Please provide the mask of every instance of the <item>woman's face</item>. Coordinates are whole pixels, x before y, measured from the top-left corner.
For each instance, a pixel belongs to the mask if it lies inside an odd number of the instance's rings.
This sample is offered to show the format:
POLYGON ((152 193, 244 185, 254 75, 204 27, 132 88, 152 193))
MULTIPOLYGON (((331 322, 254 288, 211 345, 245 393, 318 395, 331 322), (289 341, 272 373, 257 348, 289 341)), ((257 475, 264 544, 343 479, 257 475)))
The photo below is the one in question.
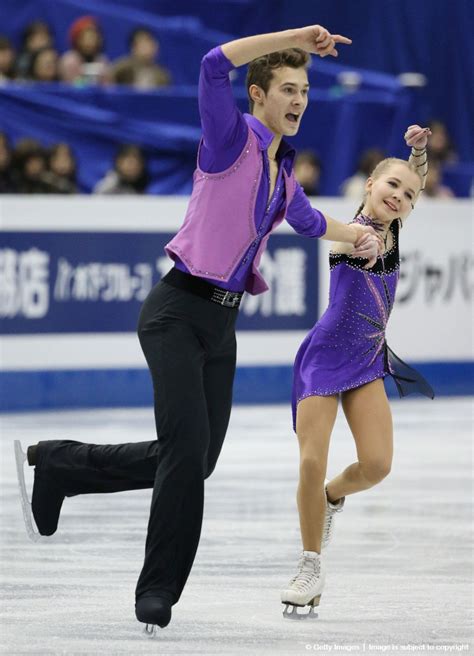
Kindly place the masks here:
POLYGON ((24 167, 24 173, 27 178, 32 179, 37 179, 45 170, 45 161, 42 155, 35 154, 28 157, 25 162, 24 167))
POLYGON ((137 180, 142 175, 143 169, 143 163, 140 157, 134 153, 128 153, 119 158, 117 162, 117 168, 120 174, 125 180, 133 182, 137 180))
POLYGON ((35 80, 43 81, 47 82, 56 80, 58 76, 58 57, 56 52, 52 49, 48 49, 39 54, 35 63, 33 72, 35 80))
POLYGON ((363 212, 384 223, 390 224, 394 219, 399 218, 403 221, 411 212, 420 191, 421 183, 418 175, 407 166, 400 163, 391 165, 387 170, 376 178, 370 177, 366 184, 367 196, 363 212))
POLYGON ((0 138, 0 170, 5 170, 9 164, 11 159, 10 152, 8 148, 8 145, 4 136, 2 135, 0 138))
POLYGON ((52 42, 51 37, 49 33, 46 29, 38 29, 31 34, 27 41, 26 46, 28 51, 32 52, 36 52, 42 48, 51 46, 52 42))
POLYGON ((67 146, 59 146, 50 160, 50 169, 56 174, 60 176, 68 176, 73 174, 75 167, 74 161, 69 149, 67 146))
POLYGON ((102 37, 97 28, 91 26, 83 30, 80 34, 77 40, 77 49, 86 56, 92 56, 100 52, 102 45, 102 37))
POLYGON ((429 147, 432 152, 441 152, 447 147, 449 142, 447 132, 445 126, 441 123, 437 123, 435 122, 432 127, 432 134, 429 141, 429 147))

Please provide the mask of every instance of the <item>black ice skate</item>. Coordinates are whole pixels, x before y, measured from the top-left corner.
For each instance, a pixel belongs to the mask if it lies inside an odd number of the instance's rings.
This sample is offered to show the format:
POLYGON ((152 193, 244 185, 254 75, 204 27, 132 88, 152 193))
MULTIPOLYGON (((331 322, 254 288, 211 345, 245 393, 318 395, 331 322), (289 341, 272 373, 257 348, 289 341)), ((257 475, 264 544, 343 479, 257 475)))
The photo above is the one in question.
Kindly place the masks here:
POLYGON ((24 471, 24 467, 27 460, 27 454, 23 451, 20 441, 14 440, 14 448, 19 489, 24 521, 28 537, 34 542, 46 539, 56 531, 61 508, 65 497, 60 488, 48 477, 38 472, 36 468, 31 503, 27 493, 24 471))
POLYGON ((137 620, 145 624, 145 632, 149 637, 153 637, 156 633, 157 627, 164 628, 168 625, 171 619, 171 603, 167 598, 156 596, 145 596, 137 599, 135 606, 135 611, 137 620))

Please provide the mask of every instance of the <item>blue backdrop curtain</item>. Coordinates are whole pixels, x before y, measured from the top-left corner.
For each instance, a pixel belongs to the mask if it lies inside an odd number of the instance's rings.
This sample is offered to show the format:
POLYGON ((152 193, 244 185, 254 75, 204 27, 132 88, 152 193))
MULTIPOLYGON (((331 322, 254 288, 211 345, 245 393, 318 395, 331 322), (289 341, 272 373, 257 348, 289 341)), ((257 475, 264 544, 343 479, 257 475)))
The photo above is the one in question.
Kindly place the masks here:
MULTIPOLYGON (((88 192, 111 164, 118 143, 133 142, 142 145, 149 156, 153 181, 152 193, 189 193, 199 134, 196 89, 200 58, 212 47, 236 36, 318 22, 334 31, 352 36, 353 46, 341 48, 339 61, 315 59, 311 72, 311 102, 301 129, 294 141, 297 148, 314 148, 324 163, 321 193, 337 195, 341 181, 351 174, 362 149, 377 145, 391 154, 405 156, 402 135, 406 125, 436 116, 446 121, 463 161, 474 161, 474 76, 472 64, 474 57, 474 4, 468 0, 431 0, 427 2, 408 0, 346 0, 313 2, 273 0, 182 0, 178 3, 163 0, 18 0, 13 3, 2 3, 2 29, 18 47, 22 31, 28 22, 41 17, 52 25, 60 52, 68 49, 67 34, 71 21, 86 13, 96 15, 104 29, 106 53, 112 60, 126 53, 128 36, 133 28, 144 24, 155 32, 161 43, 161 62, 173 72, 174 88, 141 94, 125 87, 78 89, 61 85, 16 84, 0 86, 0 126, 14 141, 23 136, 34 136, 47 145, 64 139, 74 147, 80 163, 80 186, 88 192), (429 86, 421 93, 402 89, 395 75, 414 70, 426 74, 429 86), (346 95, 337 82, 338 73, 354 66, 360 69, 363 84, 358 92, 346 95), (177 10, 184 15, 177 17, 173 15, 177 10)), ((464 196, 469 192, 471 167, 452 171, 450 181, 464 196)), ((246 110, 243 69, 238 71, 234 84, 241 109, 246 110)))
MULTIPOLYGON (((119 87, 78 89, 56 84, 13 84, 0 88, 1 115, 0 126, 14 141, 26 135, 37 139, 46 146, 61 141, 67 141, 75 151, 79 165, 79 183, 83 191, 89 191, 111 166, 118 143, 136 143, 143 147, 149 160, 152 183, 149 193, 181 194, 190 192, 200 130, 196 93, 196 87, 182 87, 144 93, 139 93, 119 87)), ((416 119, 413 97, 404 90, 366 91, 339 97, 330 90, 311 91, 311 100, 299 133, 292 141, 299 148, 312 148, 319 153, 324 164, 321 191, 327 195, 337 195, 341 182, 351 174, 358 153, 372 145, 380 145, 389 153, 406 157, 409 151, 403 144, 404 127, 416 119)), ((247 102, 245 90, 235 89, 239 107, 246 112, 247 102)))

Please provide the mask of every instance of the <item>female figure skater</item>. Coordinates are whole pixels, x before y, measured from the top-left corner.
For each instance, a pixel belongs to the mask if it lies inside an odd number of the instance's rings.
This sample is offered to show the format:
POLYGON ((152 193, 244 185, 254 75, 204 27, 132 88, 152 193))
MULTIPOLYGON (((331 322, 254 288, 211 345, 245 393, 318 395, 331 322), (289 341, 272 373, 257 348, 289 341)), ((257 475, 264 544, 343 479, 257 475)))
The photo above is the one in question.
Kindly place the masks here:
POLYGON ((346 496, 373 487, 389 474, 392 458, 392 418, 383 382, 385 375, 393 376, 401 397, 416 390, 433 399, 434 392, 422 376, 402 362, 385 343, 385 328, 393 305, 399 273, 398 234, 423 189, 428 167, 426 150, 430 129, 413 125, 406 130, 405 141, 413 149, 409 161, 393 158, 385 159, 377 165, 365 185, 366 195, 352 222, 373 226, 384 240, 383 254, 368 261, 351 255, 351 248, 340 242, 334 244, 330 254, 330 290, 329 307, 304 340, 297 354, 294 367, 293 404, 293 419, 300 450, 300 476, 297 496, 303 551, 297 573, 281 594, 281 602, 287 604, 283 615, 294 619, 313 615, 324 587, 325 573, 323 552, 331 537, 334 514, 342 510, 346 496), (344 412, 356 443, 358 460, 329 482, 325 480, 329 443, 338 408, 340 394, 344 412), (298 615, 295 607, 310 605, 309 614, 298 615))

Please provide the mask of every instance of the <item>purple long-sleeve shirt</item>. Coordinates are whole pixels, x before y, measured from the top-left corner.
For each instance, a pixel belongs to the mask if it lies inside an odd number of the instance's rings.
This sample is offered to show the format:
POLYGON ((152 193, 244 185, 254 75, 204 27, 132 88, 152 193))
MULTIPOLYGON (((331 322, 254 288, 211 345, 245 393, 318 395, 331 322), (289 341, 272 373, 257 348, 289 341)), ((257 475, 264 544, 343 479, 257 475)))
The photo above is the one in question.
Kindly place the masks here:
MULTIPOLYGON (((229 75, 234 66, 222 51, 220 46, 209 52, 202 60, 199 84, 199 106, 202 129, 202 142, 199 158, 199 166, 204 172, 215 173, 225 170, 237 159, 246 144, 248 133, 247 121, 256 135, 263 159, 263 173, 257 194, 254 217, 257 236, 228 281, 216 280, 208 281, 226 290, 242 292, 254 258, 261 240, 269 231, 285 200, 285 187, 283 181, 283 167, 289 175, 293 166, 296 151, 282 139, 277 153, 278 173, 274 191, 269 203, 270 169, 267 150, 273 139, 274 134, 255 117, 246 115, 247 120, 237 107, 232 91, 229 75)), ((297 233, 310 237, 320 237, 326 233, 326 221, 322 213, 312 208, 301 186, 296 182, 295 194, 287 210, 286 219, 297 233)), ((175 265, 181 271, 190 272, 181 260, 177 259, 175 265)))

